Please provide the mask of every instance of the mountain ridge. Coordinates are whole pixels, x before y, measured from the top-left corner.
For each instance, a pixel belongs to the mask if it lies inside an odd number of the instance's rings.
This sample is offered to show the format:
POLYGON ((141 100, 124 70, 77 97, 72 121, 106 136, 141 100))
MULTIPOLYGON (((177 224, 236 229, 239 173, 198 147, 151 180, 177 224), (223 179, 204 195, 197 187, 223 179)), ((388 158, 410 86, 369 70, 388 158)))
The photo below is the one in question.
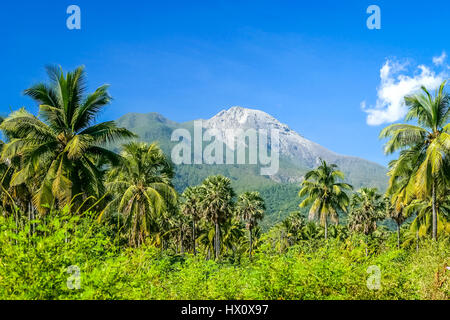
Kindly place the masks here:
POLYGON ((194 121, 202 121, 203 129, 218 129, 222 135, 221 139, 227 147, 231 148, 232 136, 226 136, 226 129, 277 129, 280 133, 280 162, 280 169, 278 174, 272 177, 275 182, 294 183, 301 182, 305 172, 317 166, 320 159, 337 164, 351 182, 357 188, 364 186, 374 186, 383 191, 387 186, 386 168, 372 161, 359 157, 338 154, 306 138, 264 111, 235 106, 228 109, 222 110, 209 119, 200 119, 183 122, 175 122, 156 112, 146 113, 128 113, 117 120, 118 124, 138 134, 142 140, 149 142, 158 141, 168 155, 175 143, 170 141, 171 134, 176 129, 183 128, 192 132, 194 121))
MULTIPOLYGON (((182 164, 176 166, 176 174, 174 180, 174 185, 178 192, 182 192, 187 186, 200 184, 207 176, 221 174, 230 178, 233 186, 238 193, 251 190, 259 191, 267 203, 266 217, 261 225, 266 228, 281 220, 291 212, 299 209, 300 200, 297 195, 302 180, 305 173, 317 166, 317 156, 323 155, 326 161, 336 163, 344 173, 347 181, 357 190, 361 187, 376 187, 383 192, 387 186, 386 168, 374 162, 353 156, 341 155, 307 139, 273 117, 263 111, 239 107, 235 107, 221 111, 209 119, 200 119, 206 128, 224 128, 229 126, 243 128, 255 127, 266 128, 277 127, 286 133, 281 139, 285 147, 281 149, 279 169, 277 175, 269 177, 260 175, 260 165, 236 165, 182 164), (302 142, 296 146, 299 150, 301 143, 308 145, 311 152, 306 159, 302 158, 303 153, 288 145, 292 141, 302 142), (250 114, 241 114, 245 111, 250 114), (256 119, 259 114, 262 118, 256 119), (319 154, 314 154, 316 150, 319 154), (227 113, 231 110, 232 114, 227 113)), ((126 128, 136 133, 140 140, 150 143, 157 141, 166 154, 170 156, 174 146, 180 142, 171 142, 171 135, 175 129, 186 129, 192 134, 195 120, 183 122, 175 122, 156 112, 148 113, 127 113, 116 121, 118 126, 126 128)))
MULTIPOLYGON (((166 123, 172 125, 182 125, 180 126, 190 125, 194 121, 200 120, 203 121, 208 121, 226 112, 228 109, 223 109, 211 118, 209 119, 205 119, 201 118, 193 120, 178 122, 171 120, 158 112, 150 112, 146 113, 134 112, 127 113, 115 121, 121 124, 128 116, 146 116, 153 115, 158 121, 162 123, 166 123)), ((280 122, 272 116, 271 117, 283 125, 287 126, 290 130, 295 132, 301 137, 326 150, 332 154, 342 157, 351 158, 368 162, 375 165, 382 167, 386 169, 384 166, 374 161, 370 160, 364 158, 359 156, 355 156, 348 154, 343 154, 329 149, 307 138, 303 135, 290 128, 290 127, 280 122)), ((257 111, 265 113, 266 112, 256 109, 247 108, 235 106, 229 109, 238 108, 257 111)))

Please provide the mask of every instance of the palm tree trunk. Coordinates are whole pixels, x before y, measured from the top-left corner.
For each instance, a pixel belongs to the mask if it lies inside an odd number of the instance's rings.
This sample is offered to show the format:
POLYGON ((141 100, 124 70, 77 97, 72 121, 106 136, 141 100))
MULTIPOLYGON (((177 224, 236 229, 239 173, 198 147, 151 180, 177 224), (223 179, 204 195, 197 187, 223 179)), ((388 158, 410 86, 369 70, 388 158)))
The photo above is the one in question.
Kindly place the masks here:
POLYGON ((365 241, 364 239, 365 245, 365 255, 367 258, 368 254, 368 236, 369 235, 365 234, 365 241))
POLYGON ((28 223, 30 223, 29 238, 30 238, 32 233, 31 222, 31 205, 32 204, 28 203, 28 223))
POLYGON ((193 251, 195 257, 196 254, 196 244, 195 229, 195 221, 193 218, 193 251))
MULTIPOLYGON (((30 201, 31 207, 31 218, 34 222, 35 218, 35 209, 32 203, 30 201)), ((32 234, 34 235, 36 231, 35 228, 36 230, 36 225, 33 221, 32 226, 32 234)))
POLYGON ((249 246, 250 244, 249 253, 249 257, 251 260, 252 254, 252 229, 253 228, 249 227, 249 238, 250 242, 249 246))
POLYGON ((401 224, 397 223, 397 246, 399 250, 400 248, 400 225, 401 224))
POLYGON ((325 240, 327 240, 328 233, 327 218, 327 216, 324 220, 325 224, 325 240))
POLYGON ((419 233, 417 230, 416 235, 416 250, 418 253, 419 249, 419 233))
POLYGON ((180 234, 180 254, 183 255, 184 255, 184 249, 183 242, 184 238, 182 234, 180 234))
POLYGON ((219 257, 220 247, 220 227, 218 222, 216 222, 215 227, 215 255, 216 261, 219 257))
POLYGON ((436 183, 434 179, 433 178, 432 189, 432 236, 433 240, 437 240, 437 220, 436 201, 436 183))

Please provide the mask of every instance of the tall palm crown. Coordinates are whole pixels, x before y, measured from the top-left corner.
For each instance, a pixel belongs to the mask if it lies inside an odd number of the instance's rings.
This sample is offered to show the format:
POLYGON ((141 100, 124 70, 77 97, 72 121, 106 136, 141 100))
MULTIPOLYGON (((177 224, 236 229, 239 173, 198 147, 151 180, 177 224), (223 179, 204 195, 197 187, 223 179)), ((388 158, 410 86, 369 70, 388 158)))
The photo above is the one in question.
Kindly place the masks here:
POLYGON ((123 146, 123 150, 121 154, 123 160, 111 170, 108 176, 108 189, 115 194, 121 195, 110 203, 111 208, 115 208, 124 215, 127 227, 129 228, 129 239, 130 245, 139 246, 151 232, 155 227, 155 222, 159 215, 167 209, 173 208, 176 204, 177 195, 172 185, 171 180, 174 174, 173 167, 160 148, 155 144, 149 145, 145 143, 131 142, 123 146))
POLYGON ((134 137, 127 129, 117 127, 114 122, 105 122, 94 125, 95 118, 104 107, 109 104, 111 98, 107 91, 108 85, 103 85, 90 94, 86 94, 86 85, 84 68, 80 67, 71 72, 64 74, 61 68, 53 67, 48 67, 47 72, 50 79, 50 83, 39 83, 24 91, 24 94, 30 97, 39 103, 39 118, 22 109, 14 112, 4 120, 0 127, 9 139, 2 153, 2 159, 8 159, 19 154, 21 155, 21 169, 16 171, 11 181, 12 185, 19 185, 33 178, 39 177, 40 184, 34 194, 33 202, 39 210, 43 210, 43 205, 50 205, 56 201, 61 205, 68 203, 73 196, 81 192, 87 196, 100 196, 103 191, 101 172, 95 165, 97 159, 106 159, 113 164, 119 160, 116 154, 106 149, 103 145, 117 139, 134 137))
POLYGON ((351 209, 349 216, 349 228, 354 231, 361 232, 367 235, 376 230, 377 226, 377 221, 385 217, 384 199, 383 198, 376 188, 361 188, 359 191, 353 194, 350 205, 351 209))
POLYGON ((437 223, 436 196, 445 186, 448 182, 450 142, 450 126, 448 122, 450 115, 450 97, 444 90, 446 82, 443 82, 433 97, 426 88, 422 86, 422 92, 405 98, 405 102, 409 109, 404 121, 416 120, 417 125, 409 124, 394 124, 387 127, 380 132, 380 138, 390 138, 385 147, 385 153, 389 154, 401 150, 400 158, 390 164, 390 187, 395 186, 399 180, 407 180, 404 186, 405 200, 410 201, 413 196, 421 199, 432 198, 432 233, 433 239, 437 239, 437 223))
POLYGON ((308 217, 312 220, 318 216, 321 223, 325 228, 325 237, 327 239, 328 217, 337 224, 339 221, 338 210, 346 212, 349 202, 349 198, 344 190, 351 190, 352 186, 339 180, 344 179, 344 174, 338 170, 335 164, 328 165, 324 160, 321 160, 321 165, 314 170, 310 171, 305 175, 305 179, 302 183, 302 189, 298 192, 299 197, 307 197, 298 205, 301 207, 311 206, 308 217))
POLYGON ((238 197, 237 203, 236 207, 238 215, 245 221, 247 230, 249 231, 249 242, 250 240, 249 253, 251 257, 252 251, 252 239, 253 241, 252 233, 253 229, 258 225, 258 221, 262 220, 264 216, 264 212, 266 208, 263 199, 258 192, 245 192, 238 197))
POLYGON ((206 219, 213 223, 215 226, 214 248, 216 260, 219 256, 220 252, 220 224, 223 223, 231 217, 233 208, 233 202, 234 192, 231 186, 231 179, 218 175, 216 176, 211 176, 205 179, 202 185, 203 190, 203 198, 201 204, 202 211, 206 219))

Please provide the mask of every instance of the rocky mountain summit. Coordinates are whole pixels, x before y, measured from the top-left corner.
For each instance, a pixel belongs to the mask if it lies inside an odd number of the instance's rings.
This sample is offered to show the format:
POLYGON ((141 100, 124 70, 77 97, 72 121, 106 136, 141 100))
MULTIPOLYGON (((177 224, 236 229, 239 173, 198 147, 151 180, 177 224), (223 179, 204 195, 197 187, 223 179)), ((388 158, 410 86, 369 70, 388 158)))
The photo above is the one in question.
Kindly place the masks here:
POLYGON ((300 162, 308 167, 313 167, 318 164, 320 158, 330 161, 334 161, 341 156, 305 138, 295 131, 289 128, 289 126, 278 121, 277 119, 263 111, 235 106, 227 110, 223 110, 208 120, 203 120, 203 126, 206 128, 214 128, 219 130, 222 134, 222 139, 229 147, 233 149, 232 143, 234 136, 232 135, 227 136, 227 132, 233 132, 229 129, 243 129, 241 130, 253 129, 257 130, 262 129, 267 131, 270 136, 270 129, 275 129, 279 131, 280 151, 281 155, 287 157, 295 162, 300 162))

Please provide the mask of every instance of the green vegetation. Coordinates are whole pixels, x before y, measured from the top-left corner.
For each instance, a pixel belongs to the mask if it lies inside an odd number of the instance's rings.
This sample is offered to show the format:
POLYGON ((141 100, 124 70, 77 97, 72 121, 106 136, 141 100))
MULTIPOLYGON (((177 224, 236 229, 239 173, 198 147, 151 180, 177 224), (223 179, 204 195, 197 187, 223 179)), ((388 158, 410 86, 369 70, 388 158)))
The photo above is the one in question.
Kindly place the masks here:
POLYGON ((395 245, 396 239, 386 232, 379 233, 369 244, 367 257, 363 239, 357 235, 344 239, 334 238, 334 226, 330 227, 330 237, 327 244, 319 233, 308 238, 308 228, 305 224, 299 234, 283 233, 290 244, 286 247, 279 247, 279 233, 275 230, 260 239, 254 256, 250 261, 247 255, 242 255, 238 262, 231 253, 223 256, 220 262, 205 259, 204 254, 177 254, 171 249, 162 250, 152 245, 142 245, 138 247, 125 247, 115 240, 115 229, 111 226, 96 223, 90 213, 85 213, 83 218, 61 211, 24 225, 18 234, 14 219, 0 217, 0 299, 7 299, 450 299, 450 277, 444 268, 450 254, 449 240, 440 239, 436 244, 430 240, 422 240, 418 251, 413 248, 397 250, 395 245), (368 266, 378 265, 381 270, 381 289, 369 290, 366 286, 370 276, 367 272, 368 266), (67 283, 73 274, 66 272, 71 265, 79 266, 80 275, 80 289, 68 290, 67 283), (37 232, 32 234, 33 227, 37 232))
POLYGON ((246 224, 246 228, 249 232, 249 253, 250 257, 252 256, 253 240, 253 233, 259 222, 263 218, 264 214, 265 206, 263 198, 259 194, 258 192, 245 192, 239 196, 237 203, 237 214, 246 224))
POLYGON ((325 239, 327 239, 328 223, 329 218, 337 224, 339 223, 339 218, 338 211, 341 210, 346 213, 349 202, 348 194, 344 190, 351 190, 352 186, 346 183, 340 182, 336 182, 337 178, 344 179, 344 174, 340 171, 336 170, 337 166, 335 165, 328 165, 323 159, 320 166, 316 169, 309 172, 305 175, 305 180, 302 184, 302 188, 299 192, 299 197, 307 196, 299 205, 301 208, 310 206, 309 216, 312 221, 318 214, 321 223, 324 227, 325 234, 324 232, 325 239))
POLYGON ((51 84, 40 83, 23 92, 39 103, 39 118, 29 113, 24 109, 14 112, 1 124, 0 128, 9 140, 2 150, 2 160, 13 163, 9 168, 14 172, 9 181, 11 187, 25 185, 33 198, 34 206, 41 212, 46 210, 45 206, 54 203, 62 206, 66 204, 76 195, 81 194, 99 198, 104 192, 101 165, 108 163, 114 164, 119 162, 118 156, 100 145, 122 138, 130 138, 135 136, 126 129, 118 128, 114 122, 106 122, 93 125, 96 116, 110 101, 106 85, 100 87, 93 94, 85 95, 85 75, 82 67, 64 75, 61 69, 50 66, 47 70, 51 84))
POLYGON ((443 198, 444 201, 443 207, 448 208, 444 202, 448 203, 449 194, 450 164, 448 157, 450 146, 450 124, 448 123, 450 115, 450 96, 444 92, 445 82, 443 82, 434 97, 423 87, 423 93, 414 95, 405 98, 405 102, 410 107, 405 120, 416 120, 419 125, 401 124, 395 124, 387 127, 380 134, 381 138, 389 137, 390 139, 386 145, 385 152, 390 153, 401 150, 399 159, 390 162, 390 194, 401 194, 402 200, 397 200, 404 205, 408 205, 412 199, 416 199, 431 203, 432 219, 432 238, 437 239, 439 211, 438 202, 437 198, 443 198))
POLYGON ((450 299, 450 218, 449 156, 450 151, 449 100, 442 85, 433 98, 429 93, 405 98, 410 108, 407 120, 415 119, 424 128, 407 124, 395 124, 383 130, 380 137, 389 137, 385 152, 400 151, 399 158, 391 163, 389 188, 384 196, 375 188, 362 188, 354 192, 337 165, 322 161, 318 168, 307 172, 301 185, 275 189, 269 184, 261 186, 264 192, 235 190, 232 179, 219 174, 209 175, 195 185, 187 186, 181 194, 174 186, 176 172, 163 150, 156 144, 132 141, 120 146, 120 154, 106 148, 118 139, 133 138, 134 134, 112 122, 94 124, 95 115, 111 100, 104 85, 91 94, 84 94, 83 68, 65 74, 60 69, 49 68, 50 84, 39 84, 24 92, 41 103, 39 118, 21 109, 3 120, 0 126, 6 141, 1 144, 0 185, 0 299, 450 299), (280 194, 299 208, 272 225, 263 226, 261 222, 267 209, 280 194), (369 285, 373 278, 369 271, 374 265, 381 270, 380 287, 369 285), (390 218, 397 226, 397 233, 379 223, 390 218))

